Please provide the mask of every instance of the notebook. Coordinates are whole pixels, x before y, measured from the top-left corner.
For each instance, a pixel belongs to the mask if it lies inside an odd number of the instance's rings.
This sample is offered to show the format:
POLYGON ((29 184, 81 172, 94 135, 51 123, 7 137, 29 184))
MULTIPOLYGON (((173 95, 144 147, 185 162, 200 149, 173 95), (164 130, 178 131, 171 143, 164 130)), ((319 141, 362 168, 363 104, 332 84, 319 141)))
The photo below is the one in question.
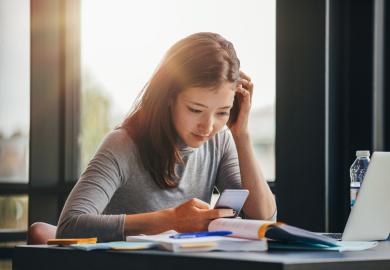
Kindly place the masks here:
POLYGON ((146 242, 132 242, 119 241, 115 242, 111 242, 90 244, 71 244, 70 247, 76 249, 88 251, 95 250, 138 250, 154 248, 156 246, 152 243, 146 242))
POLYGON ((368 249, 376 246, 378 242, 363 242, 359 241, 355 242, 338 241, 313 232, 279 222, 275 222, 264 220, 256 220, 224 218, 220 218, 212 221, 209 225, 209 231, 227 230, 232 232, 231 236, 236 237, 240 237, 250 239, 267 239, 269 249, 310 250, 333 251, 351 251, 368 249))
POLYGON ((58 239, 60 238, 53 239, 49 239, 47 242, 48 245, 59 245, 63 246, 75 244, 96 244, 97 242, 97 238, 95 237, 93 238, 68 238, 58 239))
POLYGON ((126 240, 129 242, 139 242, 143 241, 155 243, 160 249, 176 252, 192 252, 217 251, 267 251, 267 241, 263 240, 254 240, 235 238, 223 236, 217 236, 203 237, 180 239, 171 238, 171 236, 177 234, 173 230, 166 233, 155 235, 147 235, 127 236, 126 240))

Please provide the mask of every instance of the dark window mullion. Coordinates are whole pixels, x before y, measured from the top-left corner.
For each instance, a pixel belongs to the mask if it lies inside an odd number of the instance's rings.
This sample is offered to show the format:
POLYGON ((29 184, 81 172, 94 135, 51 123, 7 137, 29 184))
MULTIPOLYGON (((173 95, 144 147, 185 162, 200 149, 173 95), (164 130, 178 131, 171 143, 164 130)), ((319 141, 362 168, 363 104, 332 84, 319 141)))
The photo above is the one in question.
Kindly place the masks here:
POLYGON ((31 126, 30 141, 29 224, 38 221, 45 221, 53 224, 57 222, 64 200, 74 183, 76 169, 74 164, 78 164, 78 147, 79 89, 80 44, 79 40, 80 26, 79 14, 80 10, 80 1, 52 0, 31 1, 31 126), (68 184, 67 178, 72 180, 68 184))
POLYGON ((349 168, 355 157, 355 150, 372 150, 372 144, 373 104, 373 1, 369 0, 354 1, 346 0, 330 0, 329 53, 329 116, 329 143, 328 147, 329 151, 328 161, 329 167, 329 230, 335 232, 342 232, 349 213, 349 168))
POLYGON ((278 218, 288 223, 301 227, 317 231, 323 231, 325 227, 325 173, 324 169, 325 157, 325 28, 326 0, 302 0, 298 1, 278 0, 277 4, 276 81, 276 176, 277 182, 276 195, 278 206, 278 218))
MULTIPOLYGON (((61 63, 61 26, 61 2, 64 0, 41 0, 37 1, 31 1, 31 121, 30 144, 30 172, 29 183, 30 191, 40 189, 57 188, 61 177, 61 147, 62 143, 60 134, 61 116, 61 74, 62 70, 61 63)), ((59 212, 57 208, 58 199, 56 194, 39 194, 34 192, 30 192, 29 201, 29 224, 38 221, 43 221, 51 223, 56 223, 59 212)))
POLYGON ((23 195, 27 194, 29 190, 28 185, 28 184, 7 183, 6 183, 0 183, 0 196, 5 195, 23 195))

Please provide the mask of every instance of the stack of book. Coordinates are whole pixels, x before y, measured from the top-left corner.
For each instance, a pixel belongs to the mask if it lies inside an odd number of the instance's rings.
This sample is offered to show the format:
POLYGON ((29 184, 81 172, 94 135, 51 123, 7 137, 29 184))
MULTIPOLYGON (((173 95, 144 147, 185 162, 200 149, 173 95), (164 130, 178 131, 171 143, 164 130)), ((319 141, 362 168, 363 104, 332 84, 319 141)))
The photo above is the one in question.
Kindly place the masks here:
POLYGON ((77 249, 86 250, 103 249, 126 250, 145 249, 156 248, 176 252, 191 252, 212 251, 216 250, 223 251, 255 251, 253 252, 265 251, 269 249, 289 249, 312 250, 348 251, 369 249, 376 246, 378 242, 352 242, 338 241, 317 233, 312 232, 279 222, 233 218, 220 218, 212 221, 209 225, 208 232, 201 232, 179 233, 175 231, 169 231, 161 234, 153 235, 145 235, 127 236, 126 241, 103 243, 96 243, 96 238, 86 239, 52 239, 47 244, 68 245, 77 249))

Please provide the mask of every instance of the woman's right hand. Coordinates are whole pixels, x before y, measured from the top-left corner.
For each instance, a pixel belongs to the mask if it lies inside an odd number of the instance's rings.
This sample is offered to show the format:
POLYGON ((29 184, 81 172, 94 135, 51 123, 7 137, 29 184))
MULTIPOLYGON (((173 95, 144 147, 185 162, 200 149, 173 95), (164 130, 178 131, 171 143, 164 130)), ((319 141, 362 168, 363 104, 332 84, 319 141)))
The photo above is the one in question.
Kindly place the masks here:
POLYGON ((213 219, 225 217, 230 217, 234 216, 233 209, 210 209, 210 205, 198 199, 194 198, 181 204, 176 207, 171 209, 173 217, 172 222, 172 228, 178 232, 184 232, 207 231, 208 229, 208 225, 213 219))

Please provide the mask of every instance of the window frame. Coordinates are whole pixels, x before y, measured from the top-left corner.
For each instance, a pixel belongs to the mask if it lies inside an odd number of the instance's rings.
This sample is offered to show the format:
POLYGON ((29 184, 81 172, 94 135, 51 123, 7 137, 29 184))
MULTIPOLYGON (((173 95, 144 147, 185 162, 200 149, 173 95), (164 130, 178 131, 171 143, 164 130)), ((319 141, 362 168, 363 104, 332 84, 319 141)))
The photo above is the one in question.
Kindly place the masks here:
MULTIPOLYGON (((56 224, 64 202, 77 179, 78 171, 77 167, 78 147, 77 139, 79 126, 79 92, 80 50, 79 46, 80 38, 80 0, 30 0, 30 7, 30 106, 29 183, 0 183, 0 195, 28 195, 28 225, 40 221, 56 224)), ((27 230, 15 232, 0 232, 0 242, 7 242, 27 239, 27 230)), ((2 248, 0 254, 8 251, 2 248)))

